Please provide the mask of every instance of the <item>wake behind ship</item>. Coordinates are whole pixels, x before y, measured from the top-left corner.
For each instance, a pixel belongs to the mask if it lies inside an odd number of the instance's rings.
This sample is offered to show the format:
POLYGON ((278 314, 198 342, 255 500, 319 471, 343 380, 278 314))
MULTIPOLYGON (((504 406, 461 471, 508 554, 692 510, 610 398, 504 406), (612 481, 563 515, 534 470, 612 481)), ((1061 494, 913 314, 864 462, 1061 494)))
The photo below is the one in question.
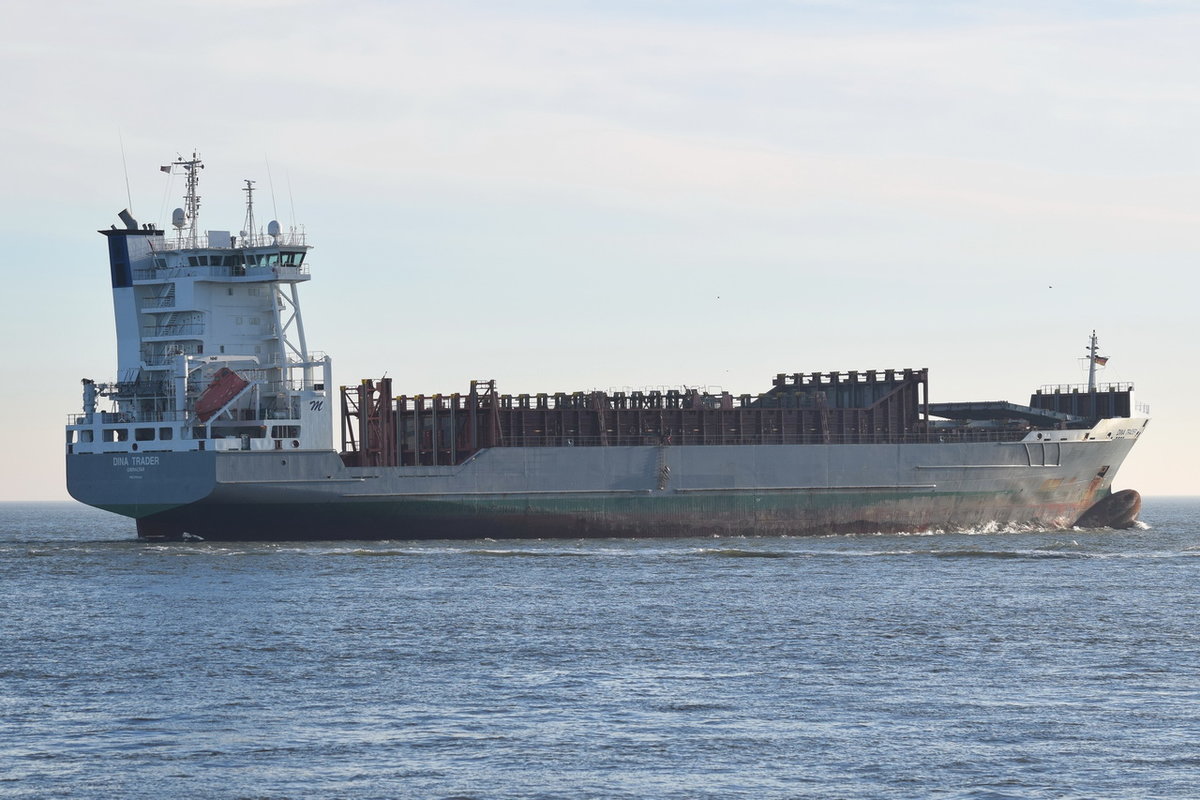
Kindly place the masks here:
POLYGON ((161 169, 186 177, 185 205, 174 212, 171 233, 120 212, 121 224, 100 232, 107 238, 117 337, 117 377, 104 383, 83 380, 83 411, 67 424, 67 489, 79 501, 136 519, 139 537, 150 539, 383 539, 742 535, 944 530, 1000 525, 1118 527, 1133 525, 1141 503, 1136 491, 1112 492, 1112 480, 1149 420, 1135 409, 1132 385, 1096 385, 1094 368, 1102 362, 1094 332, 1088 345, 1089 385, 1043 387, 1024 405, 1002 402, 931 403, 924 368, 779 374, 762 393, 737 395, 691 388, 626 392, 586 391, 506 395, 491 380, 471 381, 465 393, 393 396, 390 379, 366 380, 333 394, 331 359, 307 348, 298 288, 311 278, 307 237, 273 221, 259 234, 254 217, 253 181, 246 181, 247 215, 242 232, 198 229, 200 158, 195 154, 161 169), (333 410, 340 399, 341 449, 333 447, 333 410))

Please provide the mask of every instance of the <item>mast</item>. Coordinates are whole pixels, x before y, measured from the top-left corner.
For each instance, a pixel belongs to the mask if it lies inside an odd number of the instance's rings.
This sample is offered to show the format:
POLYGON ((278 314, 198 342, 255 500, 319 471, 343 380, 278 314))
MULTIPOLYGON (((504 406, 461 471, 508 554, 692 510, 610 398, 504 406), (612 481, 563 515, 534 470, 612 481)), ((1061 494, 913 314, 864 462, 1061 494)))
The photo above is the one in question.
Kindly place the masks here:
POLYGON ((1096 390, 1096 370, 1098 355, 1098 340, 1095 330, 1093 330, 1090 337, 1090 342, 1087 349, 1089 365, 1088 392, 1091 393, 1096 390))
POLYGON ((243 190, 246 194, 246 218, 244 223, 245 227, 242 232, 243 246, 253 246, 255 243, 255 238, 256 232, 255 227, 253 207, 253 194, 255 181, 249 179, 245 179, 245 186, 243 190))
POLYGON ((185 160, 181 155, 169 165, 160 167, 160 171, 170 174, 179 174, 172 169, 180 166, 186 176, 186 192, 184 209, 177 209, 173 217, 173 224, 182 238, 183 228, 187 227, 186 240, 186 247, 193 249, 197 248, 198 220, 198 212, 200 205, 200 197, 198 193, 198 173, 205 166, 194 149, 191 159, 185 160))

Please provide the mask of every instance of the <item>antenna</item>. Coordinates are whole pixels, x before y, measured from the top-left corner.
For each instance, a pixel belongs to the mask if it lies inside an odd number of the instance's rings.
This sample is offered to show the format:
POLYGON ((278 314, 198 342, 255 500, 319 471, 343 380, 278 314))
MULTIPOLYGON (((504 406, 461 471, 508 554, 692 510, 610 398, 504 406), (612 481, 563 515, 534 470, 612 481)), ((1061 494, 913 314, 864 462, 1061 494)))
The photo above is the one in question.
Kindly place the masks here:
POLYGON ((296 219, 294 205, 294 200, 290 178, 290 172, 287 172, 287 179, 290 210, 290 227, 292 232, 295 233, 296 223, 296 219))
POLYGON ((275 219, 278 219, 278 212, 274 189, 273 180, 269 160, 264 156, 268 177, 269 187, 271 195, 273 210, 273 215, 275 219))
POLYGON ((118 135, 121 151, 127 194, 128 207, 132 215, 133 212, 129 175, 123 139, 120 129, 118 129, 118 135))

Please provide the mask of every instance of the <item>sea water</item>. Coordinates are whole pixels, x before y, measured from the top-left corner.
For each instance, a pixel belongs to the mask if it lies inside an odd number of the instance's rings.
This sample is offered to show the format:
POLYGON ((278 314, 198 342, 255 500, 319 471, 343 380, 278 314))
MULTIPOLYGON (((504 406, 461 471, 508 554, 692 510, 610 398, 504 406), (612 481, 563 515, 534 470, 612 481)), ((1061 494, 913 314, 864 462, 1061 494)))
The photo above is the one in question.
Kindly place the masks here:
POLYGON ((131 522, 74 504, 0 504, 0 797, 459 798, 1175 798, 1200 796, 1200 500, 1151 499, 1142 510, 1145 526, 1131 531, 995 530, 793 538, 237 544, 137 542, 131 522))

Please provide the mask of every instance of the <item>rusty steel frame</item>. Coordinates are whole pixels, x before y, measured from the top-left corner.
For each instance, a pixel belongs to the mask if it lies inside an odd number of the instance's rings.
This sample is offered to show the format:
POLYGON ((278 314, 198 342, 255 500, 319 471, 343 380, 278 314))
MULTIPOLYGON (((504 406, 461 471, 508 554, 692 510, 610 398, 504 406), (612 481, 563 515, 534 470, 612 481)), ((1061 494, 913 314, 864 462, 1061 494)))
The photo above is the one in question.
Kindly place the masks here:
POLYGON ((342 407, 342 459, 349 466, 361 466, 380 467, 397 465, 396 408, 391 396, 391 379, 385 377, 376 382, 370 379, 363 379, 359 385, 354 387, 341 387, 342 407))
POLYGON ((639 392, 584 392, 528 395, 498 395, 493 380, 472 380, 468 394, 397 396, 393 404, 383 402, 388 390, 368 380, 350 390, 343 387, 343 447, 346 463, 367 466, 441 466, 461 464, 483 448, 514 446, 528 447, 870 443, 928 440, 928 370, 905 370, 777 375, 769 392, 758 395, 709 394, 693 389, 639 392), (391 448, 383 445, 390 432, 391 448))

